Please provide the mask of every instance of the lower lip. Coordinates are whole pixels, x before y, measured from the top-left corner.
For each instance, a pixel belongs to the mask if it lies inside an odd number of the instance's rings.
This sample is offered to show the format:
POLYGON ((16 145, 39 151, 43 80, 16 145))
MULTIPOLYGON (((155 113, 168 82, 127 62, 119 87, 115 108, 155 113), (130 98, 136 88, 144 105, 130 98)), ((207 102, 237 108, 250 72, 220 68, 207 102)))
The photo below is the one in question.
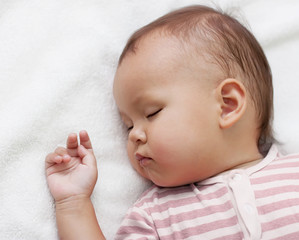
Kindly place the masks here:
POLYGON ((139 161, 140 166, 145 167, 150 164, 150 162, 153 160, 150 158, 143 158, 140 160, 139 161))

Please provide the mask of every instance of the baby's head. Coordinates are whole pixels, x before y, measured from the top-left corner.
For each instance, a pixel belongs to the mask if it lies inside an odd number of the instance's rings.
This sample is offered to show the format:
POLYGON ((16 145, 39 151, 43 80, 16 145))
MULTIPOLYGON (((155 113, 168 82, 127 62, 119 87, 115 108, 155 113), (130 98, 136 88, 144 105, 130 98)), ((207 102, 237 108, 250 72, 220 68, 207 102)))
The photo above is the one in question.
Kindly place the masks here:
POLYGON ((114 85, 114 96, 120 112, 129 132, 128 141, 128 154, 134 168, 143 176, 162 186, 176 186, 201 180, 225 170, 255 159, 260 157, 258 150, 259 145, 272 140, 271 122, 272 118, 272 85, 271 72, 266 58, 261 47, 253 36, 236 20, 226 15, 204 6, 192 6, 169 13, 135 32, 129 40, 120 58, 114 85))

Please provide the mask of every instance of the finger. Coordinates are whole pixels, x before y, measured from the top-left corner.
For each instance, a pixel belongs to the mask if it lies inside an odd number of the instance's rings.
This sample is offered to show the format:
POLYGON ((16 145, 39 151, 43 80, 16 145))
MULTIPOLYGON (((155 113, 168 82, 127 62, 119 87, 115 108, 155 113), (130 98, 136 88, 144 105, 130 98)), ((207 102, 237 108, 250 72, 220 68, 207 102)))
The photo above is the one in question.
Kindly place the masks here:
POLYGON ((67 142, 67 148, 70 149, 76 149, 78 147, 78 143, 77 134, 73 133, 72 133, 68 135, 67 142))
POLYGON ((66 154, 62 155, 60 155, 54 152, 55 153, 51 153, 47 155, 46 160, 46 164, 47 166, 51 166, 55 164, 59 164, 63 162, 67 163, 68 162, 72 159, 71 158, 70 156, 66 154))
POLYGON ((57 164, 66 163, 70 162, 71 158, 69 155, 62 155, 64 156, 56 155, 58 156, 54 157, 54 162, 57 164))
POLYGON ((71 158, 71 156, 66 154, 62 156, 61 157, 61 162, 67 163, 70 162, 71 158))
POLYGON ((55 153, 58 155, 63 156, 63 155, 67 155, 68 153, 67 149, 63 147, 57 147, 54 152, 55 153))
POLYGON ((58 155, 54 157, 54 162, 58 164, 62 162, 63 161, 63 157, 59 155, 58 155))
POLYGON ((55 155, 56 156, 58 155, 54 153, 51 153, 47 155, 45 159, 46 164, 48 165, 49 164, 53 164, 54 162, 55 155))
POLYGON ((94 154, 90 151, 89 151, 82 145, 81 144, 78 148, 78 151, 79 155, 82 159, 82 163, 88 166, 91 166, 97 168, 96 160, 94 154))
POLYGON ((71 157, 67 155, 62 156, 58 155, 55 153, 51 153, 46 156, 46 161, 45 168, 47 177, 48 176, 52 175, 53 173, 57 173, 63 171, 67 168, 67 164, 70 162, 71 158, 71 157))
POLYGON ((87 131, 83 130, 82 131, 81 130, 79 134, 80 140, 80 144, 84 146, 87 149, 92 150, 92 145, 88 134, 87 131))
POLYGON ((63 147, 58 147, 57 149, 56 147, 55 153, 61 156, 63 156, 67 155, 72 157, 76 157, 78 156, 78 152, 77 149, 67 149, 63 147))
POLYGON ((70 161, 70 157, 77 157, 78 155, 77 149, 67 149, 63 147, 58 147, 55 149, 55 153, 60 156, 61 156, 63 161, 66 162, 70 161))
POLYGON ((55 153, 51 153, 47 155, 46 158, 45 163, 46 161, 46 169, 58 163, 61 163, 62 159, 63 158, 55 153))

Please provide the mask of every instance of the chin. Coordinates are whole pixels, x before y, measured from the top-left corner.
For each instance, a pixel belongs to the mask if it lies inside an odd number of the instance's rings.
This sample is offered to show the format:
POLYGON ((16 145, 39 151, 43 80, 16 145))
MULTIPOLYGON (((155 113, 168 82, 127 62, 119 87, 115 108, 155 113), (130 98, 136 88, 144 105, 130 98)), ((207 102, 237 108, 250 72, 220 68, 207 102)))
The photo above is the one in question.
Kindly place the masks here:
POLYGON ((169 188, 182 186, 187 185, 193 182, 174 182, 156 181, 151 180, 156 186, 161 187, 169 187, 169 188))

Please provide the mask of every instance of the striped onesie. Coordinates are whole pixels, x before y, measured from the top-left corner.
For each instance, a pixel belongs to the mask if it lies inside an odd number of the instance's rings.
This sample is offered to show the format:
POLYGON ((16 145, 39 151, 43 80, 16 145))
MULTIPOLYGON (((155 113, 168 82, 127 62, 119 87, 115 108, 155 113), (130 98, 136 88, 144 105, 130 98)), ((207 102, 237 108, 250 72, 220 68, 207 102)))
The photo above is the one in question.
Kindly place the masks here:
POLYGON ((268 154, 262 161, 255 165, 246 169, 236 169, 225 172, 201 182, 174 188, 162 188, 154 186, 147 190, 128 212, 117 234, 116 239, 145 239, 179 240, 184 239, 217 239, 226 240, 253 239, 299 240, 299 154, 283 156, 278 152, 277 147, 273 145, 268 154))

